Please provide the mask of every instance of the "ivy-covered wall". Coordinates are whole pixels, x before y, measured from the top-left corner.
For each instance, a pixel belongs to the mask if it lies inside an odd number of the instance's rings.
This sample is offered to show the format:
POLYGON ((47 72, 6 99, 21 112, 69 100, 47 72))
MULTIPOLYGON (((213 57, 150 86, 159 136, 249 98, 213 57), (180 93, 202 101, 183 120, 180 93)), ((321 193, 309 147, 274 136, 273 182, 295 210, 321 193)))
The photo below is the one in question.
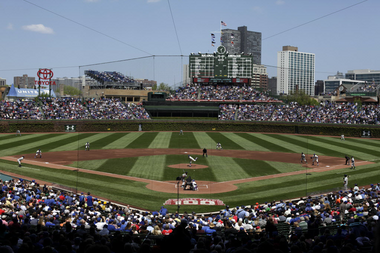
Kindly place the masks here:
POLYGON ((0 133, 16 133, 16 130, 20 130, 22 133, 31 132, 65 132, 67 126, 75 125, 76 132, 95 132, 118 131, 138 131, 140 124, 143 131, 177 131, 181 130, 188 131, 218 131, 241 132, 256 132, 279 133, 309 134, 310 135, 334 135, 339 136, 343 134, 348 137, 361 137, 363 131, 370 131, 372 137, 380 138, 380 126, 374 125, 349 125, 300 123, 256 122, 228 121, 211 121, 155 120, 143 121, 121 120, 61 120, 40 120, 36 121, 32 120, 4 120, 0 122, 0 133))

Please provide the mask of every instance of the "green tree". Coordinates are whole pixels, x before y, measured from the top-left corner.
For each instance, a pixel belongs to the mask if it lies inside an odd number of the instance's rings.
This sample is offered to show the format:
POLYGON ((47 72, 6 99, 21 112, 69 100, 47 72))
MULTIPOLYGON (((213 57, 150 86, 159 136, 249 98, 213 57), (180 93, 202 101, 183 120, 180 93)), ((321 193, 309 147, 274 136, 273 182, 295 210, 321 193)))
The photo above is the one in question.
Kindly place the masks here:
POLYGON ((66 86, 65 84, 63 94, 64 95, 77 96, 81 94, 81 91, 80 90, 76 88, 71 86, 66 86))
POLYGON ((172 90, 171 89, 171 87, 169 85, 162 82, 161 82, 157 88, 157 90, 168 91, 172 90))
POLYGON ((283 95, 279 98, 286 103, 295 102, 296 102, 300 105, 317 105, 319 104, 318 101, 306 94, 304 90, 299 90, 291 92, 291 94, 287 95, 283 95))
POLYGON ((157 90, 157 84, 155 84, 152 86, 152 90, 157 90))

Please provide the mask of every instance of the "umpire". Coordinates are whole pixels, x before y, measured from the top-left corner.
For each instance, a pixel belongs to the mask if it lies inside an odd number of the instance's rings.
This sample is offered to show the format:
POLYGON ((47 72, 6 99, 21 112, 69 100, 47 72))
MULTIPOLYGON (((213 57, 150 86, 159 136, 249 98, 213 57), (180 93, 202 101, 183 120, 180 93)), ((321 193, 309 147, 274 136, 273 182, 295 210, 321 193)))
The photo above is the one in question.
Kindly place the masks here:
POLYGON ((349 156, 345 155, 346 162, 345 165, 350 165, 349 159, 350 160, 349 156))
POLYGON ((208 157, 207 150, 205 147, 203 150, 203 158, 204 156, 208 157))

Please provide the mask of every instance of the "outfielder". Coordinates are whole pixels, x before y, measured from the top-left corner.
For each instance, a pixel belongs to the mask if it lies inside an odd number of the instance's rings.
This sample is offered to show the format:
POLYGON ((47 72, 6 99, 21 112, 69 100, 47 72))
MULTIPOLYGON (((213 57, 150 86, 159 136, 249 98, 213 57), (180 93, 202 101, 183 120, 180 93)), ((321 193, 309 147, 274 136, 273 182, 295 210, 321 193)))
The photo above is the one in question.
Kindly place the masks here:
POLYGON ((303 162, 307 163, 306 157, 304 153, 302 151, 301 156, 301 163, 303 163, 303 162))
POLYGON ((182 128, 179 133, 179 135, 184 135, 182 128))
POLYGON ((188 155, 188 157, 190 161, 188 166, 191 167, 192 166, 192 162, 197 162, 195 161, 199 158, 198 157, 194 158, 192 156, 188 155))
POLYGON ((318 167, 319 165, 318 155, 314 154, 313 157, 310 157, 314 160, 312 160, 312 164, 313 166, 316 161, 318 167))
POLYGON ((218 142, 216 146, 216 149, 222 150, 222 147, 220 142, 218 142))
POLYGON ((39 158, 42 158, 42 153, 41 149, 38 149, 36 152, 35 158, 37 158, 39 155, 39 158))
POLYGON ((19 136, 17 135, 21 136, 21 134, 20 130, 17 130, 16 132, 16 136, 19 136))
POLYGON ((343 140, 344 142, 345 138, 343 134, 341 136, 341 140, 343 140))
POLYGON ((353 156, 351 158, 351 169, 355 169, 356 168, 355 165, 355 160, 353 156))
POLYGON ((90 144, 91 143, 87 142, 86 141, 85 148, 86 151, 90 151, 90 144))
POLYGON ((19 167, 21 167, 22 159, 23 161, 24 157, 23 155, 22 157, 20 157, 17 161, 19 165, 19 167))

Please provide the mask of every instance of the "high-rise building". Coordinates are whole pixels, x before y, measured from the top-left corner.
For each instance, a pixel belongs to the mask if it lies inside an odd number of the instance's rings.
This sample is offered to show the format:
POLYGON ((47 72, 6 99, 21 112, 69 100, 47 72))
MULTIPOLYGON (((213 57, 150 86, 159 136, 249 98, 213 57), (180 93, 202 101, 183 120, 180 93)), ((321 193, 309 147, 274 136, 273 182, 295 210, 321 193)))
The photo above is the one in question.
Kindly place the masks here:
POLYGON ((361 70, 350 70, 345 74, 345 78, 348 79, 355 80, 359 80, 367 82, 369 84, 373 84, 380 85, 380 70, 375 70, 363 69, 361 70))
POLYGON ((248 31, 246 26, 238 27, 238 30, 230 29, 223 29, 221 36, 221 43, 227 50, 228 54, 252 54, 253 58, 253 64, 261 65, 261 46, 262 36, 260 32, 248 31))
POLYGON ((6 84, 6 79, 0 78, 0 86, 5 86, 6 84))
POLYGON ((297 47, 288 46, 284 46, 283 51, 277 52, 277 94, 289 94, 294 91, 303 90, 307 94, 314 97, 314 88, 315 66, 315 54, 311 53, 299 52, 297 47))
POLYGON ((35 77, 28 77, 27 73, 26 75, 25 73, 22 77, 20 76, 15 76, 14 79, 14 86, 17 88, 34 88, 35 84, 35 77))
POLYGON ((267 68, 263 65, 261 65, 253 64, 253 69, 251 82, 251 86, 256 89, 260 89, 267 90, 268 88, 268 79, 267 68))

